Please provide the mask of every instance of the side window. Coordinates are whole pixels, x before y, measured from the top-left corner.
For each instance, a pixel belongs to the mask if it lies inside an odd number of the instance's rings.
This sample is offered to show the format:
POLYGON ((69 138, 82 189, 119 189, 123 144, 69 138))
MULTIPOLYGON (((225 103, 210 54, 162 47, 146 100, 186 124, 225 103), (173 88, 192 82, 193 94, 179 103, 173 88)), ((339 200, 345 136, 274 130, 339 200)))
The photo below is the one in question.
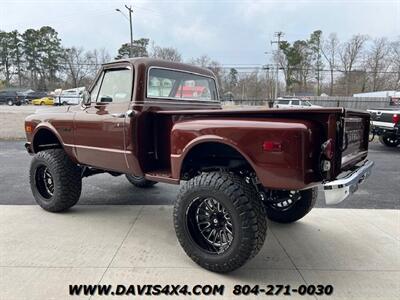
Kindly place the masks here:
POLYGON ((293 105, 299 105, 299 100, 292 100, 291 103, 293 105))
POLYGON ((159 98, 182 99, 212 101, 218 100, 216 85, 214 79, 209 77, 182 71, 166 69, 150 68, 147 88, 147 97, 152 98, 159 98))
POLYGON ((124 102, 128 102, 131 100, 132 80, 132 71, 129 69, 116 69, 114 70, 108 70, 104 73, 102 83, 99 91, 97 97, 97 102, 104 97, 111 98, 111 102, 115 103, 124 102))

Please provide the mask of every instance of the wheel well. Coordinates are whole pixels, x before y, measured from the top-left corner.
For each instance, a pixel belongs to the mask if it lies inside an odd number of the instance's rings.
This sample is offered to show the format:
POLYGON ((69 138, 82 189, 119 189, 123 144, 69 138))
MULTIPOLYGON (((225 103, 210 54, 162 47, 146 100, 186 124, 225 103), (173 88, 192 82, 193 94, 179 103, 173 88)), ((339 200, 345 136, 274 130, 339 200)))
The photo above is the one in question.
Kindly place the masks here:
POLYGON ((217 142, 206 142, 194 146, 185 157, 181 169, 181 179, 187 180, 202 172, 225 169, 223 170, 246 170, 253 171, 252 167, 247 161, 244 156, 231 146, 217 142))
POLYGON ((33 149, 34 153, 36 153, 43 150, 55 148, 62 148, 62 146, 59 140, 55 134, 51 131, 47 129, 41 129, 35 134, 33 142, 33 149))

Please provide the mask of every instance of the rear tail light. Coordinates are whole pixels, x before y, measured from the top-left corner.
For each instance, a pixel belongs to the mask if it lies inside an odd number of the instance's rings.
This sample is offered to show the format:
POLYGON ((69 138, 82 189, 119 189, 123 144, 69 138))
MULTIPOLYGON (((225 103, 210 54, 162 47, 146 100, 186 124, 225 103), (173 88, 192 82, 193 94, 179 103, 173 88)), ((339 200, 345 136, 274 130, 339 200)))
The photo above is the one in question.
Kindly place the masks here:
POLYGON ((330 160, 334 157, 334 144, 332 139, 328 139, 327 141, 322 144, 321 149, 322 147, 322 152, 325 156, 327 158, 330 160))
POLYGON ((392 118, 392 122, 395 124, 400 123, 400 115, 398 114, 394 114, 392 118))
POLYGON ((264 141, 262 147, 264 151, 271 152, 281 152, 282 150, 282 144, 280 142, 270 141, 264 141))

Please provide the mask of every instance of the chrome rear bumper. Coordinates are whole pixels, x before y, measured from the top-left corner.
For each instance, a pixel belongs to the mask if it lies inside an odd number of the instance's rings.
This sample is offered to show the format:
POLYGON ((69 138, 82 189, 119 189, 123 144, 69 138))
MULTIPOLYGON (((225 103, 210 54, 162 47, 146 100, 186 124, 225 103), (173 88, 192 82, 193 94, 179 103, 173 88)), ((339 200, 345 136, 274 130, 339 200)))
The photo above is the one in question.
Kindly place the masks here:
POLYGON ((327 183, 323 185, 325 197, 326 204, 329 205, 337 204, 341 202, 347 198, 352 194, 358 189, 358 185, 361 184, 370 176, 374 162, 372 161, 365 160, 364 163, 355 170, 348 174, 344 177, 327 183))

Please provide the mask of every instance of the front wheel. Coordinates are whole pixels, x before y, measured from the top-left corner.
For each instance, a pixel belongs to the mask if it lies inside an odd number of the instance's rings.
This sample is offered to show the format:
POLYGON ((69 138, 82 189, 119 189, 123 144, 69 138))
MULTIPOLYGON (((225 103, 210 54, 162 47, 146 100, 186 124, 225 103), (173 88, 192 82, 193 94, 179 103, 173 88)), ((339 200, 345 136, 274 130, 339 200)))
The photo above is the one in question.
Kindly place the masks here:
POLYGON ((181 188, 174 206, 174 225, 178 240, 186 253, 192 260, 204 268, 216 272, 230 272, 240 267, 259 252, 265 240, 267 227, 263 205, 254 187, 246 182, 243 178, 231 173, 211 172, 202 174, 186 182, 181 188))
POLYGON ((138 176, 127 174, 126 173, 126 177, 130 183, 132 183, 134 186, 142 188, 148 188, 153 186, 158 183, 157 182, 148 180, 143 176, 138 176))
POLYGON ((37 203, 44 209, 51 212, 61 212, 73 206, 78 202, 81 192, 81 187, 82 183, 81 176, 81 171, 79 167, 71 161, 63 149, 51 149, 37 153, 32 160, 30 168, 30 184, 33 195, 37 203))
POLYGON ((390 147, 397 147, 400 143, 400 137, 399 137, 394 134, 386 134, 379 137, 379 141, 384 145, 390 147))
POLYGON ((8 101, 7 99, 7 103, 9 106, 13 106, 14 104, 13 100, 9 99, 8 101))
POLYGON ((265 202, 267 217, 272 221, 280 223, 291 223, 296 221, 302 218, 309 213, 314 206, 316 202, 318 194, 318 188, 312 188, 307 190, 297 191, 275 191, 268 193, 265 202))

